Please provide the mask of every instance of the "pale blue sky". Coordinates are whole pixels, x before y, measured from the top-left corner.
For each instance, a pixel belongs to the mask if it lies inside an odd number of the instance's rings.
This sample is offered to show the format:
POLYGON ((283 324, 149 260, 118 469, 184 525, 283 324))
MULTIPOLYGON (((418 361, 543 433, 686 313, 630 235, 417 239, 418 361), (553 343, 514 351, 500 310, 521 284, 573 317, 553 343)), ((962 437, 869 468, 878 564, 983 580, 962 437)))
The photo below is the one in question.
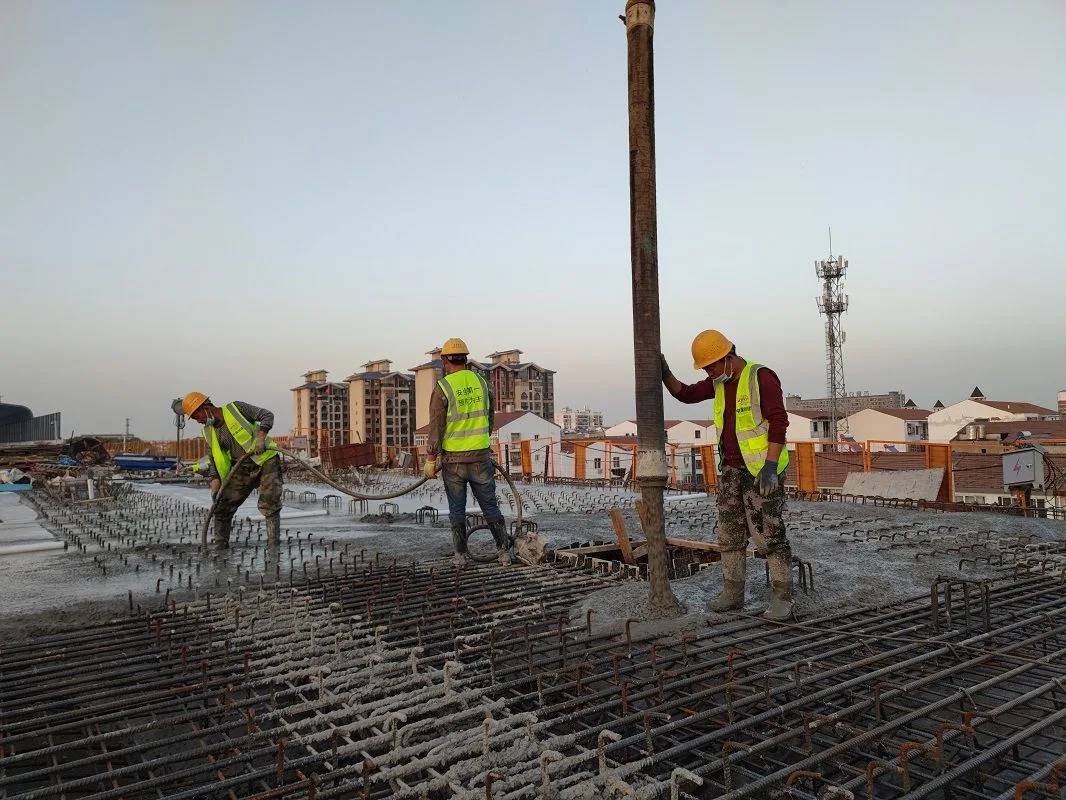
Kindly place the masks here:
MULTIPOLYGON (((272 407, 282 430, 291 426, 291 388, 309 368, 327 368, 336 380, 383 356, 408 369, 448 336, 463 336, 477 355, 515 347, 556 373, 557 403, 601 407, 611 422, 634 415, 628 217, 626 46, 621 0, 509 2, 61 2, 6 0, 0 4, 0 303, 4 319, 0 395, 40 412, 63 411, 65 432, 118 432, 127 416, 142 437, 172 434, 169 399, 192 389, 272 407)), ((827 255, 826 227, 832 224, 834 249, 850 258, 845 366, 848 389, 903 390, 921 405, 960 400, 978 383, 989 397, 1054 405, 1056 390, 1066 387, 1063 308, 1066 304, 1066 5, 1056 0, 878 3, 661 1, 655 22, 660 272, 664 348, 680 378, 696 380, 686 356, 694 333, 717 326, 735 339, 741 352, 777 369, 788 392, 824 395, 824 334, 812 261, 827 255)), ((666 416, 705 417, 710 411, 667 400, 666 416)))

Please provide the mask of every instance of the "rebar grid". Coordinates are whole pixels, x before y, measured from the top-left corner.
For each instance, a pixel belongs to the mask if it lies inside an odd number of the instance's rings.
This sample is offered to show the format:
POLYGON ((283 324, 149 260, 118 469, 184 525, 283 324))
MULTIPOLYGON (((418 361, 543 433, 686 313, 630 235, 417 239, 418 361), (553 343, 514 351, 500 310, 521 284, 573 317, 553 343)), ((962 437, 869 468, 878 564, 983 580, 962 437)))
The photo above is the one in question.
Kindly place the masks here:
POLYGON ((621 634, 592 634, 591 619, 569 620, 566 610, 606 580, 560 569, 456 569, 440 564, 410 564, 295 535, 289 568, 241 582, 228 593, 206 591, 257 561, 253 527, 226 559, 197 557, 191 543, 182 541, 182 505, 162 502, 139 533, 136 511, 68 513, 65 532, 107 564, 182 564, 205 581, 188 600, 158 593, 130 601, 126 619, 0 650, 0 798, 67 797, 413 797, 539 797, 546 786, 559 797, 817 797, 834 787, 859 798, 959 797, 1054 796, 1062 782, 1066 636, 1066 586, 1045 573, 981 582, 938 580, 926 597, 887 609, 865 608, 792 626, 771 626, 756 617, 652 642, 634 641, 629 624, 621 634))

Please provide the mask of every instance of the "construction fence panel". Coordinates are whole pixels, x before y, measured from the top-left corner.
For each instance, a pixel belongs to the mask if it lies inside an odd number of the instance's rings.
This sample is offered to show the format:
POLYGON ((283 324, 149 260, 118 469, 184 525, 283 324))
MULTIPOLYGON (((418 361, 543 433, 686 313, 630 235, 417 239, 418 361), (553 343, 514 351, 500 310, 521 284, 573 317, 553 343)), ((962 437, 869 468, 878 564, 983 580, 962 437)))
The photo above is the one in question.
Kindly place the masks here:
POLYGON ((61 418, 61 412, 34 417, 23 422, 6 424, 0 427, 0 443, 12 443, 42 441, 56 441, 62 439, 61 418))
POLYGON ((125 441, 114 441, 104 442, 103 446, 108 453, 113 456, 119 453, 126 452, 137 455, 164 456, 176 456, 184 462, 193 462, 208 454, 209 450, 206 441, 200 436, 187 439, 177 440, 143 440, 135 438, 125 441))

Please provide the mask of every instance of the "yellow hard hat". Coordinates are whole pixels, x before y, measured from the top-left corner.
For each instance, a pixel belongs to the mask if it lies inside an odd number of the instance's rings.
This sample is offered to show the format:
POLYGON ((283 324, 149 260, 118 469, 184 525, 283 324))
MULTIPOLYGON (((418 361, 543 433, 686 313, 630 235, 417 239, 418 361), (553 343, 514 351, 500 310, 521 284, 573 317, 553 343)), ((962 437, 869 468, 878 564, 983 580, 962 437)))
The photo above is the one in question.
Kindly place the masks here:
POLYGON ((460 355, 469 355, 469 349, 464 341, 456 337, 448 339, 444 344, 441 350, 441 356, 460 355))
POLYGON ((202 405, 209 399, 204 393, 194 391, 185 395, 181 402, 181 410, 186 416, 190 416, 202 405))
POLYGON ((709 329, 698 334, 694 339, 691 346, 691 350, 695 369, 702 369, 728 355, 734 347, 733 343, 717 330, 709 329))

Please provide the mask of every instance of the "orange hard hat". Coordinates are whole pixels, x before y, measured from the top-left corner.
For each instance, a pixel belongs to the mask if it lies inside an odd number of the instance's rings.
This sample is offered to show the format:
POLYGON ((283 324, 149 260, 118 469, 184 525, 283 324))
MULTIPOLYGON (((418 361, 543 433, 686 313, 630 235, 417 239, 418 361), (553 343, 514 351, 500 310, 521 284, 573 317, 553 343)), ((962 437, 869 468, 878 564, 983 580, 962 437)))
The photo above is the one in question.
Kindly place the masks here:
POLYGON ((194 391, 185 395, 181 402, 181 410, 186 416, 190 416, 202 405, 208 401, 208 397, 203 393, 194 391))
POLYGON ((710 329, 697 334, 692 343, 691 350, 695 369, 702 369, 728 355, 734 348, 733 343, 717 330, 710 329))
POLYGON ((444 344, 441 350, 441 356, 460 355, 469 355, 469 349, 464 341, 456 337, 448 339, 444 344))

